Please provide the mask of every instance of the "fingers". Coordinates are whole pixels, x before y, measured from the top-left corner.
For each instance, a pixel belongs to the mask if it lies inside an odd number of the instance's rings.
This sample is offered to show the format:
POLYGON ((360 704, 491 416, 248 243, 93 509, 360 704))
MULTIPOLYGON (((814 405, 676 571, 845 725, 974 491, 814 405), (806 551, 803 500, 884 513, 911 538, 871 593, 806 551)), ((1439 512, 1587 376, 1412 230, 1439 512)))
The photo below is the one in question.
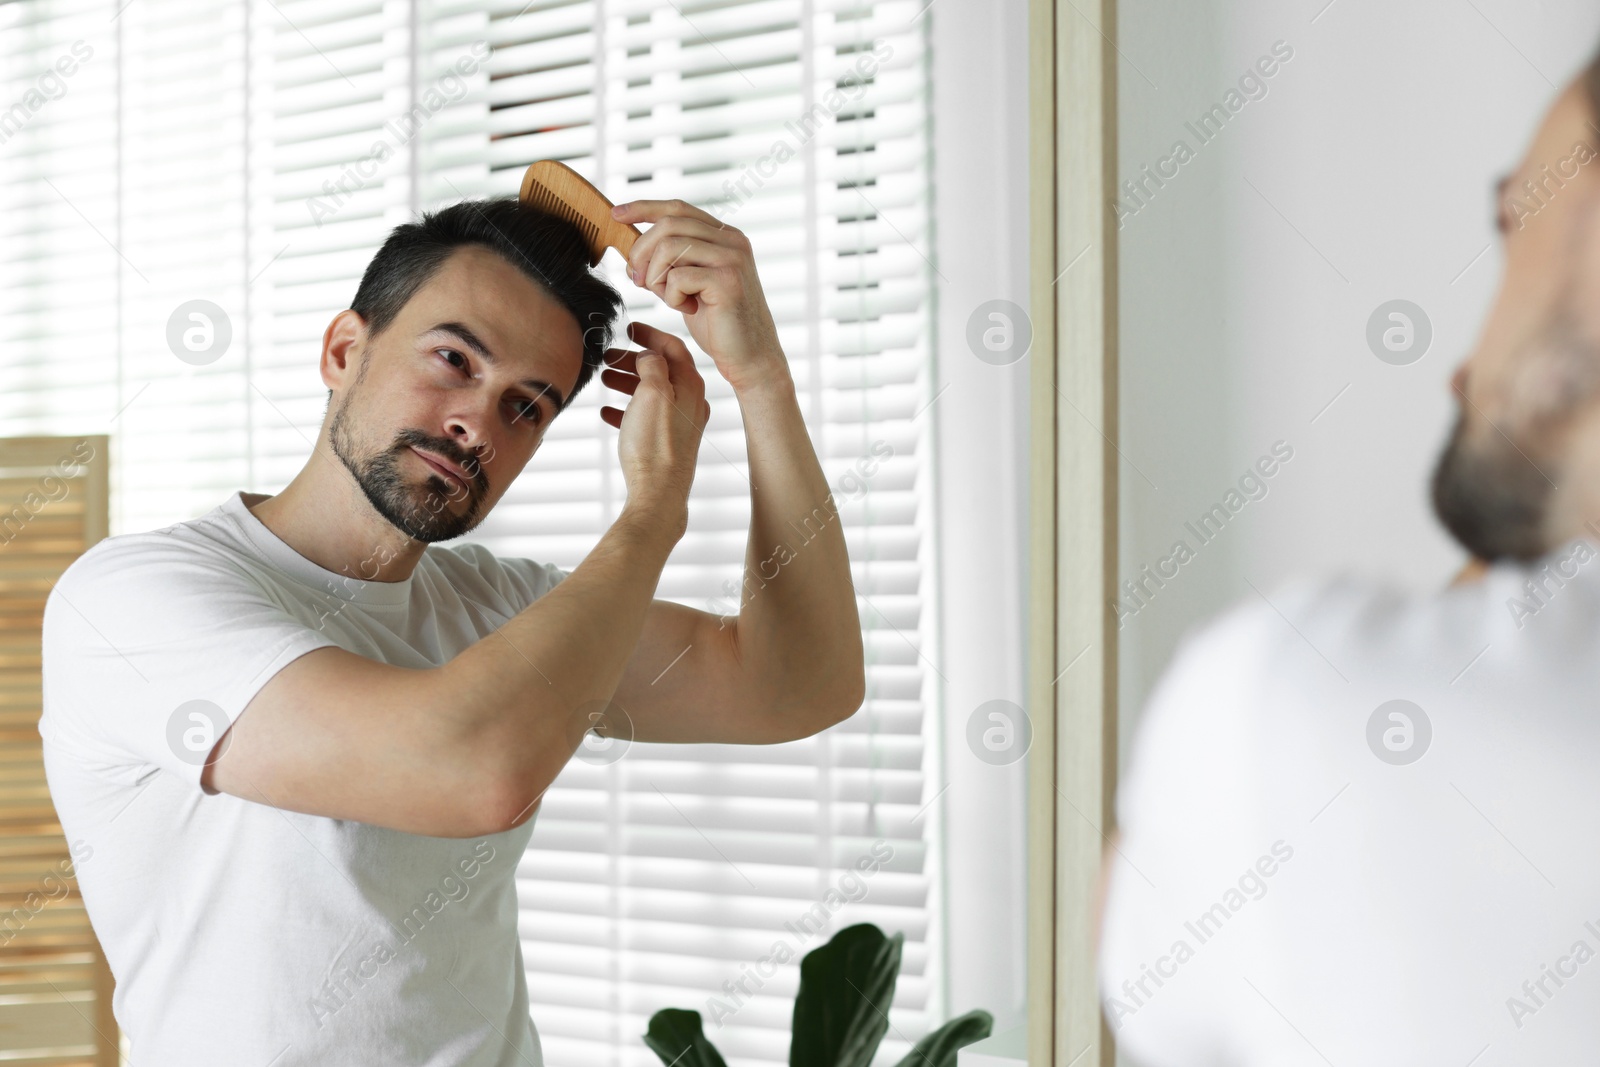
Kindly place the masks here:
POLYGON ((627 330, 629 338, 640 345, 640 349, 609 348, 602 355, 607 366, 628 373, 636 373, 635 360, 641 349, 649 349, 668 356, 673 360, 688 356, 693 362, 688 349, 677 336, 648 326, 642 323, 631 323, 627 330))
POLYGON ((606 367, 601 370, 600 380, 606 387, 618 390, 631 392, 630 386, 637 384, 637 372, 633 365, 633 361, 629 360, 626 365, 620 364, 614 367, 606 367), (625 381, 618 381, 619 377, 625 381))
POLYGON ((670 270, 664 277, 664 284, 658 294, 668 307, 686 314, 692 314, 701 306, 697 295, 709 288, 717 273, 710 268, 678 266, 670 270))
POLYGON ((635 282, 655 292, 664 282, 668 273, 676 268, 692 267, 735 268, 739 265, 741 253, 734 249, 674 235, 663 235, 660 241, 645 246, 642 237, 630 255, 630 272, 635 282))
MULTIPOLYGON (((602 421, 616 429, 620 429, 625 416, 625 409, 605 405, 598 410, 602 421)), ((710 402, 702 398, 698 412, 698 426, 703 431, 708 424, 711 412, 710 402)))
POLYGON ((699 220, 717 226, 723 225, 713 215, 680 199, 670 200, 639 200, 616 205, 613 209, 613 216, 621 221, 636 223, 656 223, 668 217, 685 217, 699 220))
POLYGON ((751 247, 748 238, 739 230, 709 218, 702 211, 699 215, 673 214, 664 216, 634 243, 627 257, 628 273, 634 283, 654 293, 674 310, 686 315, 695 315, 703 304, 697 293, 707 288, 704 274, 698 280, 672 286, 672 282, 684 268, 737 272, 751 264, 751 247))
POLYGON ((644 348, 660 351, 669 357, 686 360, 692 365, 692 356, 681 338, 674 334, 651 326, 643 322, 635 321, 629 323, 627 331, 630 339, 644 348))
MULTIPOLYGON (((699 301, 691 295, 686 300, 682 291, 674 298, 668 296, 667 287, 673 279, 693 273, 703 280, 717 273, 736 276, 741 266, 738 253, 730 249, 715 249, 697 242, 671 238, 656 246, 635 278, 636 283, 659 297, 673 309, 684 314, 692 314, 699 310, 699 301)), ((703 282, 686 288, 691 294, 707 287, 703 282)))
MULTIPOLYGON (((671 309, 687 316, 693 315, 699 310, 700 304, 698 296, 690 295, 682 298, 680 303, 673 305, 669 303, 671 309)), ((664 291, 662 295, 665 301, 664 291)), ((669 273, 668 277, 673 276, 669 273)))
POLYGON ((668 332, 656 329, 644 323, 635 321, 628 325, 628 336, 647 351, 657 352, 666 358, 672 381, 698 398, 704 395, 704 380, 695 366, 692 354, 680 338, 668 332))
POLYGON ((634 393, 637 387, 639 379, 636 374, 626 373, 608 368, 601 373, 601 381, 607 388, 630 395, 634 393))
MULTIPOLYGON (((609 349, 603 354, 602 385, 635 398, 642 383, 664 388, 673 406, 684 418, 694 421, 703 430, 709 419, 710 406, 705 397, 705 381, 695 366, 692 354, 680 337, 639 322, 631 322, 626 329, 630 339, 644 346, 639 350, 609 349)), ((620 430, 624 412, 617 407, 603 406, 600 413, 602 420, 620 430)))
POLYGON ((627 257, 630 275, 637 282, 647 284, 675 264, 695 266, 721 265, 729 262, 748 249, 748 241, 741 232, 731 227, 709 224, 695 219, 674 217, 658 223, 636 240, 627 257))
POLYGON ((635 372, 640 383, 666 388, 670 391, 672 382, 667 359, 662 353, 653 350, 645 349, 635 354, 634 362, 635 372))

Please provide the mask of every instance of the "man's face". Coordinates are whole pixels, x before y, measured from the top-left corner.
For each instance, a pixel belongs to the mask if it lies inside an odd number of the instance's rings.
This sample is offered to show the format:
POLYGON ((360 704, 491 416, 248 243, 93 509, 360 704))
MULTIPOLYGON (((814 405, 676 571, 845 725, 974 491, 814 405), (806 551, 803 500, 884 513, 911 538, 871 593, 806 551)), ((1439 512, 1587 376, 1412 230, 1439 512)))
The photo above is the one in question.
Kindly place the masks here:
POLYGON ((329 327, 329 350, 341 334, 351 339, 342 365, 325 352, 322 377, 333 393, 330 444, 374 508, 397 528, 426 544, 455 538, 474 528, 497 502, 537 448, 549 424, 573 390, 582 364, 583 335, 573 315, 513 265, 481 245, 460 247, 412 297, 387 329, 374 338, 354 312, 346 312, 329 327))
POLYGON ((1500 293, 1475 350, 1457 370, 1451 385, 1458 395, 1458 420, 1431 480, 1433 503, 1440 520, 1475 557, 1535 559, 1573 532, 1565 519, 1594 499, 1590 480, 1579 476, 1587 462, 1580 447, 1599 425, 1596 401, 1600 380, 1600 195, 1600 139, 1581 81, 1568 86, 1549 111, 1524 159, 1502 184, 1496 201, 1506 257, 1500 293))

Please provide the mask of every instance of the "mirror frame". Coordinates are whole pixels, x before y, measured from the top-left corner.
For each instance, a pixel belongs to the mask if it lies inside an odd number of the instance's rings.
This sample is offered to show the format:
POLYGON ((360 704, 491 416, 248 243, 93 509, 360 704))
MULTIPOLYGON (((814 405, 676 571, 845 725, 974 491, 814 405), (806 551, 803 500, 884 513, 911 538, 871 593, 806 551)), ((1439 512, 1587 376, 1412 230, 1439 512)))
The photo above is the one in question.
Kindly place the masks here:
POLYGON ((1030 303, 1034 331, 1030 410, 1030 568, 1028 699, 1034 732, 1029 756, 1028 1061, 1034 1067, 1114 1067, 1115 1043, 1100 1011, 1095 956, 1102 853, 1113 829, 1117 760, 1117 635, 1113 612, 1118 541, 1117 232, 1114 203, 1117 173, 1115 0, 1029 0, 1029 131, 1030 303))

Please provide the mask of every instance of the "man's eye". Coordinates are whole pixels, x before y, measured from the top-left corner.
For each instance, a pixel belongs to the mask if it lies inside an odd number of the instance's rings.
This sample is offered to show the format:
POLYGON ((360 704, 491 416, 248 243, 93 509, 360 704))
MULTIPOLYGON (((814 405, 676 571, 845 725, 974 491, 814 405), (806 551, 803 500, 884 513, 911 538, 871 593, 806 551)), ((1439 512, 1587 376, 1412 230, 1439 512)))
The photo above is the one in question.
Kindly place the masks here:
POLYGON ((542 411, 536 401, 521 401, 516 404, 517 416, 516 421, 526 421, 536 425, 542 418, 542 411))
POLYGON ((436 350, 442 355, 446 362, 455 367, 460 368, 464 368, 466 364, 465 358, 458 351, 447 349, 436 350))

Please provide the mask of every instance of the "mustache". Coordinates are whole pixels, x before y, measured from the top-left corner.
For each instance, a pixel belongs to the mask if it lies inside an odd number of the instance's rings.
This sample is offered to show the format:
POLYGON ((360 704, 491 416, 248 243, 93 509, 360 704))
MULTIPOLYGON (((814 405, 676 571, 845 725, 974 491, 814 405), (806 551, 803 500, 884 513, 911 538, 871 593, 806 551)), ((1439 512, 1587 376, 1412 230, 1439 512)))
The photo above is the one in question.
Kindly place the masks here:
POLYGON ((397 433, 391 452, 399 453, 413 447, 433 452, 456 463, 467 475, 476 496, 488 492, 488 483, 482 462, 477 456, 464 450, 449 438, 435 437, 416 429, 407 428, 397 433))

